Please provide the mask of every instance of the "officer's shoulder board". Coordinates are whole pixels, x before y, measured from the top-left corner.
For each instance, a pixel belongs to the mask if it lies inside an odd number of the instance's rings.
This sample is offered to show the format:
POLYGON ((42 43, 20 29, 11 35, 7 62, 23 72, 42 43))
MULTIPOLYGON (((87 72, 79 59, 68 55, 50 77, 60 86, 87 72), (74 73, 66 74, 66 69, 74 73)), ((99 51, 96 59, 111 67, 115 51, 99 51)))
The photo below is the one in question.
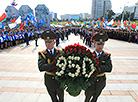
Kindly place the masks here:
POLYGON ((105 54, 111 55, 111 53, 107 52, 104 51, 105 54))
POLYGON ((39 55, 41 55, 44 59, 46 59, 46 56, 45 55, 46 54, 46 50, 43 50, 39 52, 39 55), (44 53, 45 53, 45 54, 44 53))
POLYGON ((61 51, 63 50, 57 49, 55 50, 60 51, 61 51))

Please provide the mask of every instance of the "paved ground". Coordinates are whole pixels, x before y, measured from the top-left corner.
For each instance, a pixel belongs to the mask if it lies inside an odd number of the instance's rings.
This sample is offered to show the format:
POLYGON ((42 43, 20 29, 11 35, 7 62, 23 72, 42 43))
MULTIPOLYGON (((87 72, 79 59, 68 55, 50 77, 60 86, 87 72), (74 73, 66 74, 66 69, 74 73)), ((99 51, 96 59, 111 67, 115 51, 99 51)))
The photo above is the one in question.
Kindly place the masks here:
MULTIPOLYGON (((38 41, 39 46, 36 49, 35 45, 35 41, 30 41, 30 46, 26 46, 26 44, 25 43, 17 46, 2 50, 0 50, 0 102, 51 102, 50 98, 47 92, 43 83, 43 72, 39 72, 37 65, 37 57, 38 51, 45 49, 44 41, 40 38, 38 41)), ((107 73, 107 84, 101 95, 98 100, 98 102, 138 102, 138 45, 133 43, 129 43, 127 42, 110 39, 109 40, 105 45, 105 46, 104 50, 112 53, 112 57, 113 69, 112 73, 107 73)), ((61 42, 58 48, 61 48, 66 46, 70 44, 78 43, 82 44, 82 40, 79 39, 79 36, 74 36, 73 34, 69 36, 69 40, 61 42)), ((83 90, 80 96, 76 97, 73 97, 69 96, 65 91, 65 102, 83 102, 84 100, 84 94, 83 90)), ((90 49, 92 50, 95 48, 91 47, 90 49)))

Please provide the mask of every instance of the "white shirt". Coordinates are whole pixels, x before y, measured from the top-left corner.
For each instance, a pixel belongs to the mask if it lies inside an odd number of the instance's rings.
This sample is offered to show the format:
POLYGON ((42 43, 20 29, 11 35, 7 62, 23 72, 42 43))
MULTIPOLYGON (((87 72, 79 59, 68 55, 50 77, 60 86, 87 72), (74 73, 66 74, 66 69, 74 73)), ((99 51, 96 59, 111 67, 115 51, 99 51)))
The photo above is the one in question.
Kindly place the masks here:
MULTIPOLYGON (((54 54, 54 47, 52 50, 52 54, 54 54)), ((51 51, 50 53, 51 50, 48 49, 48 50, 51 55, 51 51)))
POLYGON ((97 58, 100 53, 101 56, 102 52, 102 51, 99 53, 96 51, 95 52, 97 56, 97 58))

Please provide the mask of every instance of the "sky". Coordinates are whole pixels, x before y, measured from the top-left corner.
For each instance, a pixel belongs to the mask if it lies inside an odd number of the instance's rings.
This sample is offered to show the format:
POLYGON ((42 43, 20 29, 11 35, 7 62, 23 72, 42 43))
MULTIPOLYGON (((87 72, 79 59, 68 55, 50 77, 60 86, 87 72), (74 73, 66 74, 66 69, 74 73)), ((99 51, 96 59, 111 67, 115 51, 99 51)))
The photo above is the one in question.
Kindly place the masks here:
MULTIPOLYGON (((37 5, 40 4, 44 4, 49 8, 49 12, 50 11, 57 13, 58 18, 60 18, 60 15, 69 14, 74 14, 87 13, 91 14, 92 0, 15 0, 15 1, 18 5, 14 7, 18 10, 21 6, 22 5, 27 5, 34 10, 37 5)), ((128 6, 132 6, 133 5, 137 2, 138 2, 138 0, 111 0, 112 6, 112 10, 116 13, 121 13, 123 11, 124 5, 128 6)), ((0 0, 1 4, 0 2, 0 16, 4 13, 7 6, 11 6, 11 4, 13 0, 0 0)))

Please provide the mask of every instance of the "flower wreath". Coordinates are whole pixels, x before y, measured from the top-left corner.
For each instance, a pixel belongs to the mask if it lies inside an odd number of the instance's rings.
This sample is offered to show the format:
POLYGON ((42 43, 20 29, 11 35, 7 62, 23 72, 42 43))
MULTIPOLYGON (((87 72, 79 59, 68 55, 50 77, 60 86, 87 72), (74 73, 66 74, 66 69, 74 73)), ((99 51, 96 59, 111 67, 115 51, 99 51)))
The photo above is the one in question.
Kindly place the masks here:
POLYGON ((65 88, 66 91, 72 96, 78 96, 83 88, 83 90, 84 90, 92 84, 94 83, 94 79, 95 80, 97 75, 101 73, 101 69, 98 63, 99 60, 97 59, 96 55, 91 52, 90 50, 83 46, 75 43, 74 45, 69 45, 65 47, 66 48, 61 50, 63 50, 55 59, 53 63, 53 67, 54 67, 56 71, 55 75, 55 79, 59 81, 61 84, 61 88, 65 88))

